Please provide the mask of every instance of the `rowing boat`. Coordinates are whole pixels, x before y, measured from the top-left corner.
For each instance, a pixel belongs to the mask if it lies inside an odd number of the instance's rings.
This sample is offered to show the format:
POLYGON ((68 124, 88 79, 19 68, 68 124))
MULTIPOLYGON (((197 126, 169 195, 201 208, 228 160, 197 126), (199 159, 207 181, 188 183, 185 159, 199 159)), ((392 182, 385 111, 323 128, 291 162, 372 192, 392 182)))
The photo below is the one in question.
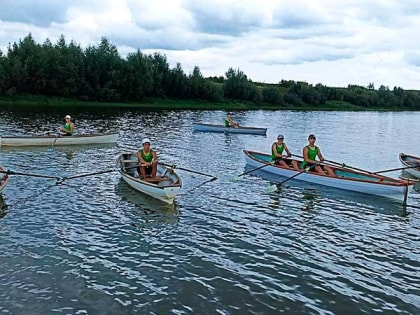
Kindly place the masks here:
POLYGON ((399 158, 401 162, 404 167, 408 167, 407 168, 403 170, 405 171, 409 174, 415 177, 420 178, 420 157, 416 157, 411 155, 403 154, 405 153, 399 153, 399 158))
POLYGON ((2 192, 4 188, 5 188, 9 181, 9 177, 5 172, 4 168, 0 166, 0 192, 2 192))
POLYGON ((171 168, 165 165, 158 164, 157 174, 156 178, 141 178, 137 172, 138 160, 134 153, 122 153, 117 160, 117 164, 119 167, 119 171, 124 181, 133 188, 138 191, 169 204, 173 203, 176 196, 180 191, 182 184, 181 179, 177 173, 171 168))
MULTIPOLYGON (((255 167, 270 173, 289 178, 296 175, 295 179, 331 187, 358 192, 368 194, 382 196, 399 200, 403 200, 410 187, 411 189, 414 183, 410 183, 404 180, 396 179, 385 176, 373 174, 368 172, 363 172, 330 165, 337 177, 330 176, 326 174, 322 175, 312 171, 300 173, 297 177, 298 171, 275 164, 271 164, 271 155, 254 151, 244 150, 246 163, 250 166, 255 167)), ((300 166, 301 168, 301 161, 296 160, 300 166)))
POLYGON ((266 135, 267 129, 267 128, 248 127, 244 126, 236 127, 238 128, 232 127, 227 127, 223 125, 206 124, 200 123, 193 123, 193 127, 194 131, 213 132, 235 133, 242 134, 264 135, 266 135))
POLYGON ((16 136, 6 136, 0 137, 0 145, 3 146, 55 146, 74 145, 97 144, 115 143, 117 141, 118 133, 116 132, 107 132, 105 133, 79 134, 70 136, 60 135, 62 134, 52 135, 51 134, 34 136, 30 135, 16 136))

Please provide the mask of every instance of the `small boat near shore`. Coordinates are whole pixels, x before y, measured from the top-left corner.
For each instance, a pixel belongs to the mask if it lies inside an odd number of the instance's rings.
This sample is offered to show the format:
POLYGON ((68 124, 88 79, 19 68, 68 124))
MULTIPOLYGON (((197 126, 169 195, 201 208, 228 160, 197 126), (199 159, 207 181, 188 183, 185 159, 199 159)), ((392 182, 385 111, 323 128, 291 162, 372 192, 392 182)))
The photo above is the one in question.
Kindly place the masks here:
POLYGON ((224 125, 205 124, 203 123, 193 123, 193 127, 194 131, 211 132, 215 132, 245 134, 262 135, 266 135, 267 129, 267 128, 248 127, 244 126, 240 126, 236 128, 234 127, 227 127, 224 125))
POLYGON ((418 157, 411 155, 400 153, 399 156, 400 161, 403 166, 407 167, 404 171, 413 176, 417 178, 420 178, 420 157, 418 157))
POLYGON ((9 176, 5 173, 5 169, 4 168, 0 166, 0 192, 2 192, 4 188, 5 188, 9 181, 9 176))
POLYGON ((74 145, 97 144, 115 143, 117 140, 118 132, 104 132, 106 133, 78 134, 70 136, 63 135, 59 134, 53 135, 50 134, 34 136, 33 135, 13 136, 4 136, 0 137, 0 146, 20 147, 25 146, 61 146, 74 145))
POLYGON ((158 168, 156 178, 141 178, 137 171, 138 160, 134 153, 122 153, 117 160, 117 164, 119 168, 119 171, 124 181, 134 189, 140 192, 167 203, 168 204, 172 204, 176 196, 180 191, 182 184, 180 176, 171 168, 165 165, 158 164, 158 168))
MULTIPOLYGON (((336 166, 329 165, 333 170, 336 176, 322 175, 311 171, 307 172, 299 172, 290 168, 286 168, 276 164, 271 164, 271 155, 253 151, 243 150, 245 156, 246 164, 255 168, 259 168, 263 171, 289 178, 296 175, 294 179, 336 188, 367 194, 382 196, 403 201, 408 193, 408 189, 413 187, 414 183, 388 177, 367 172, 363 172, 336 166)), ((296 160, 300 166, 301 161, 296 160)))

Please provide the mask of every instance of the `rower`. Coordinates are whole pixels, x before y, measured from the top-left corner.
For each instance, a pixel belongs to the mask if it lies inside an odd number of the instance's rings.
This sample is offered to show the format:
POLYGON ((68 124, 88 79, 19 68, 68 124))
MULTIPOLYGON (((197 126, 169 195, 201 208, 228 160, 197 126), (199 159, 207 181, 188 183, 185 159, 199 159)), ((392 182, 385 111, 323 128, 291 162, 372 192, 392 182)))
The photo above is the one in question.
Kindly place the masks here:
POLYGON ((288 159, 286 158, 291 157, 291 153, 288 148, 287 146, 284 142, 284 137, 281 133, 277 137, 277 142, 274 142, 271 147, 271 158, 274 163, 287 168, 291 168, 297 171, 300 171, 297 161, 288 159), (284 151, 288 154, 284 156, 283 152, 284 151), (292 167, 289 166, 291 163, 292 167))
POLYGON ((66 121, 64 125, 60 130, 60 132, 62 132, 67 136, 71 136, 73 134, 75 126, 73 122, 71 121, 71 117, 70 115, 66 115, 65 117, 65 121, 66 121))
POLYGON ((137 156, 140 165, 138 168, 138 172, 145 181, 148 178, 156 178, 158 158, 157 157, 156 151, 151 149, 151 142, 148 138, 144 138, 142 142, 143 148, 137 152, 136 156, 137 156))
POLYGON ((319 147, 315 145, 316 138, 314 134, 310 134, 308 137, 309 144, 303 148, 303 154, 304 160, 302 164, 302 169, 305 169, 308 165, 312 170, 315 165, 315 171, 321 175, 325 175, 324 170, 326 171, 328 175, 334 177, 336 176, 332 168, 326 165, 322 165, 319 163, 324 161, 324 158, 319 147), (318 157, 320 161, 315 160, 318 157))

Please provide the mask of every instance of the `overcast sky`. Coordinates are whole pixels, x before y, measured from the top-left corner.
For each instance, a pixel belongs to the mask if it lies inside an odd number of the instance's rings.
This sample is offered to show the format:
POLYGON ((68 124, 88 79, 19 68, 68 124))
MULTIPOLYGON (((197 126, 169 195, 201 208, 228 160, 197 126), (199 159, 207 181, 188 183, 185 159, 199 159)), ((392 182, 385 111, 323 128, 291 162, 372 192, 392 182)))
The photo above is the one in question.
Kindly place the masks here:
POLYGON ((0 0, 0 49, 5 54, 9 43, 17 42, 31 32, 37 43, 43 43, 48 37, 54 44, 62 33, 68 42, 73 40, 84 48, 90 44, 98 44, 102 36, 108 38, 123 56, 138 49, 145 53, 163 52, 172 66, 180 61, 185 72, 190 73, 195 65, 199 66, 204 76, 223 76, 229 67, 238 68, 254 81, 276 83, 283 79, 325 84, 329 86, 346 86, 351 83, 366 86, 372 81, 377 89, 381 85, 420 90, 420 41, 417 34, 420 28, 420 4, 418 0, 392 1, 388 0, 176 0, 0 0))

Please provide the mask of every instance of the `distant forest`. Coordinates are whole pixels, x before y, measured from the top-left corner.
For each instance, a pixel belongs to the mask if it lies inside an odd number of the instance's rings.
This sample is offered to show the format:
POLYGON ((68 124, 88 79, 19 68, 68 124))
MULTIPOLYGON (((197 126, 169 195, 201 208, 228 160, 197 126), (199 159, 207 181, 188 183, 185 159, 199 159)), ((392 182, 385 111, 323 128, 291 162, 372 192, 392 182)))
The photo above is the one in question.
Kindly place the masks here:
POLYGON ((279 108, 297 108, 309 105, 313 108, 339 102, 348 103, 367 109, 397 109, 420 110, 420 95, 419 91, 405 90, 399 87, 390 88, 382 85, 376 90, 373 82, 366 87, 351 84, 346 88, 328 87, 319 83, 315 85, 291 80, 282 80, 276 84, 252 82, 242 70, 229 68, 223 77, 203 77, 199 67, 195 67, 192 73, 186 74, 179 62, 173 69, 169 65, 165 55, 159 53, 144 54, 139 50, 123 59, 119 54, 116 47, 105 38, 96 46, 90 46, 83 50, 76 42, 67 43, 63 34, 55 45, 47 38, 43 44, 36 43, 30 33, 24 39, 9 45, 6 55, 0 51, 0 96, 8 97, 23 94, 67 97, 85 101, 118 102, 138 102, 150 97, 157 98, 192 99, 214 102, 223 102, 227 100, 235 100, 279 108))

